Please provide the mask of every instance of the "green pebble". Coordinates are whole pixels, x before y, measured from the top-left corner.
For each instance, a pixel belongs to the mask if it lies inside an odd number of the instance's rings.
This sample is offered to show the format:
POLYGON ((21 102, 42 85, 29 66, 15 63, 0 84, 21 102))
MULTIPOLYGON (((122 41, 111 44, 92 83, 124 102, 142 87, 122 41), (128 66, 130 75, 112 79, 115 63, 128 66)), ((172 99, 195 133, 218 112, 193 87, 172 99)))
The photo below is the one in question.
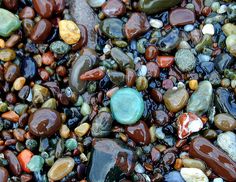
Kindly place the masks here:
POLYGON ((57 106, 57 102, 55 98, 51 98, 49 99, 45 102, 43 104, 41 107, 41 108, 45 108, 54 109, 56 110, 57 106))
POLYGON ((0 8, 0 36, 4 37, 8 37, 9 36, 15 31, 20 28, 21 23, 20 22, 19 18, 9 11, 2 8, 0 8))
POLYGON ((146 77, 141 76, 137 78, 136 83, 136 87, 138 91, 143 91, 147 89, 148 87, 148 81, 146 77))
POLYGON ((61 41, 57 41, 53 42, 50 46, 50 49, 53 53, 61 55, 63 55, 69 52, 70 48, 71 49, 69 45, 61 41))
POLYGON ((5 104, 4 102, 0 104, 0 112, 6 112, 8 110, 8 106, 6 102, 5 104))
POLYGON ((31 159, 27 165, 27 166, 30 170, 30 171, 34 172, 39 171, 43 168, 44 163, 44 159, 40 156, 38 155, 34 155, 31 159))
POLYGON ((81 110, 82 111, 80 111, 83 116, 84 116, 88 115, 92 112, 90 107, 89 104, 88 104, 84 102, 82 105, 81 110))
POLYGON ((212 46, 212 36, 208 34, 207 34, 205 35, 204 35, 203 39, 197 44, 195 48, 197 52, 202 52, 205 47, 212 46))
POLYGON ((90 81, 87 86, 87 89, 88 93, 92 94, 93 93, 96 91, 97 87, 97 83, 94 81, 90 81))
POLYGON ((33 151, 37 149, 38 145, 37 141, 33 139, 27 139, 25 143, 27 149, 30 149, 28 150, 33 151))
POLYGON ((74 105, 78 107, 82 105, 83 103, 83 97, 81 96, 79 96, 75 104, 74 105))
POLYGON ((124 88, 119 90, 112 95, 110 103, 111 109, 113 116, 116 120, 118 122, 122 124, 128 125, 135 124, 141 117, 144 111, 144 103, 143 99, 141 95, 137 90, 129 88, 124 88))
POLYGON ((55 160, 55 156, 52 156, 46 159, 45 160, 45 161, 48 166, 52 166, 53 165, 55 160))
POLYGON ((67 140, 66 141, 65 145, 68 150, 71 151, 77 148, 78 145, 76 140, 73 138, 71 138, 67 140))
POLYGON ((146 42, 147 44, 147 39, 143 38, 139 40, 138 39, 137 46, 137 50, 140 54, 144 54, 146 50, 145 48, 146 42))

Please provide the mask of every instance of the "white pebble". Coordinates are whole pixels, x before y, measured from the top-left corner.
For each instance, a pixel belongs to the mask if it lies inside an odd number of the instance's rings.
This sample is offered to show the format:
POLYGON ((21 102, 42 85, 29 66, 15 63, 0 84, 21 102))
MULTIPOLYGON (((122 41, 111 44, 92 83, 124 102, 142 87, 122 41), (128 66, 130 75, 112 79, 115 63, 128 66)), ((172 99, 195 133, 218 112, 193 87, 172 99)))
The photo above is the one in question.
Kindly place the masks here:
POLYGON ((204 174, 202 170, 195 168, 181 168, 181 171, 180 172, 182 176, 186 182, 209 182, 209 181, 208 177, 204 174))
POLYGON ((106 44, 104 48, 103 49, 103 53, 107 55, 108 54, 109 54, 111 50, 111 46, 107 44, 106 44))
POLYGON ((221 5, 219 9, 217 11, 218 14, 223 14, 227 12, 227 6, 225 5, 221 5))
POLYGON ((215 182, 224 182, 222 178, 216 178, 212 181, 215 182))
POLYGON ((204 25, 204 26, 202 30, 202 32, 205 36, 205 34, 214 35, 215 31, 214 26, 211 24, 208 24, 204 25))
POLYGON ((155 28, 158 29, 163 27, 163 22, 157 19, 150 19, 150 25, 155 28))
POLYGON ((190 25, 186 25, 185 24, 184 29, 186 32, 190 32, 194 29, 194 25, 188 24, 190 25))
POLYGON ((141 164, 137 163, 135 167, 135 172, 140 173, 141 173, 141 174, 145 172, 145 170, 141 164))
POLYGON ((137 75, 140 76, 146 76, 147 72, 147 67, 144 65, 142 65, 138 70, 137 75))

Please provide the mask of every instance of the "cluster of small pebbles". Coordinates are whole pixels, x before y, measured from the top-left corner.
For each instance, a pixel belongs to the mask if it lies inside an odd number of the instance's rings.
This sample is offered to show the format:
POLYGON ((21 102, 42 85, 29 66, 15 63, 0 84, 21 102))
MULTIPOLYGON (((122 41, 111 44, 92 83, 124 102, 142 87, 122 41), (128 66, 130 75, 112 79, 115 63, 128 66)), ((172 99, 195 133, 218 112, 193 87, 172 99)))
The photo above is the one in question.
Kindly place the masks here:
POLYGON ((236 70, 236 3, 232 0, 0 0, 0 182, 52 182, 56 181, 67 182, 119 182, 163 182, 236 182, 236 176, 236 70))

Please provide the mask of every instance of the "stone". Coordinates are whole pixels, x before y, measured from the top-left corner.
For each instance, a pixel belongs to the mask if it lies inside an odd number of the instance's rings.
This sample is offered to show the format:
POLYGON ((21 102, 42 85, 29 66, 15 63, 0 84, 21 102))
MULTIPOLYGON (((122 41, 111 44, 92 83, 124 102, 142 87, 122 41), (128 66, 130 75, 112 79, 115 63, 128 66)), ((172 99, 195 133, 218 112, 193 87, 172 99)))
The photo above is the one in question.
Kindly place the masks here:
POLYGON ((66 176, 73 170, 75 163, 74 159, 70 157, 63 157, 65 158, 61 158, 57 159, 53 165, 48 172, 48 178, 55 181, 60 180, 66 176))
POLYGON ((169 52, 174 49, 179 45, 180 41, 179 30, 177 28, 173 28, 168 34, 163 37, 158 41, 159 49, 160 50, 164 52, 169 52))
POLYGON ((52 26, 51 22, 46 19, 41 19, 40 21, 36 23, 31 31, 30 35, 30 39, 35 43, 39 44, 44 42, 50 34, 51 32, 52 26))
POLYGON ((91 155, 91 159, 89 162, 87 173, 87 179, 90 181, 114 181, 118 180, 118 181, 125 177, 126 175, 130 175, 133 172, 136 160, 136 158, 134 152, 123 143, 119 140, 105 139, 95 139, 93 142, 93 147, 91 155))
POLYGON ((202 52, 205 47, 209 47, 212 46, 212 36, 208 34, 205 34, 199 43, 196 45, 195 50, 198 52, 202 52))
POLYGON ((186 8, 177 8, 173 10, 172 10, 169 15, 169 21, 172 26, 181 26, 189 24, 194 24, 196 20, 195 13, 192 11, 186 8))
POLYGON ((106 137, 110 135, 112 129, 113 119, 111 114, 107 112, 99 112, 95 117, 93 120, 91 129, 91 133, 93 137, 106 137))
POLYGON ((55 4, 54 3, 53 11, 57 14, 58 14, 62 13, 65 8, 66 2, 65 0, 54 0, 55 4))
POLYGON ((81 107, 81 110, 80 111, 83 116, 87 116, 87 115, 91 114, 91 109, 89 105, 90 104, 88 104, 85 102, 84 102, 81 107))
POLYGON ((203 171, 203 172, 206 171, 206 166, 203 161, 195 159, 188 158, 184 158, 182 159, 183 165, 184 167, 191 168, 197 168, 203 171))
POLYGON ((202 172, 203 171, 197 168, 181 168, 180 172, 182 176, 186 182, 209 182, 208 177, 202 172))
POLYGON ((170 182, 185 182, 180 173, 181 172, 176 171, 172 171, 170 172, 164 176, 165 181, 170 182))
POLYGON ((71 48, 69 45, 61 41, 56 41, 51 44, 50 45, 50 50, 54 53, 59 55, 63 55, 69 52, 71 48))
POLYGON ((177 120, 178 132, 178 137, 181 139, 187 138, 190 135, 195 132, 196 132, 200 131, 203 127, 203 123, 201 119, 196 115, 192 113, 188 112, 190 113, 184 113, 179 116, 177 120))
POLYGON ((40 16, 44 18, 48 18, 53 14, 54 6, 55 5, 54 1, 50 0, 33 0, 32 2, 35 10, 40 16))
POLYGON ((126 12, 126 8, 124 4, 125 3, 123 3, 119 0, 111 0, 107 1, 105 5, 102 8, 102 12, 108 17, 116 17, 124 15, 126 12))
POLYGON ((0 167, 0 178, 2 181, 3 182, 7 182, 8 180, 9 173, 8 172, 4 167, 0 167))
POLYGON ((235 47, 236 39, 236 35, 234 34, 230 35, 229 35, 226 40, 226 45, 227 49, 230 53, 231 54, 235 57, 236 57, 236 45, 235 47))
POLYGON ((29 19, 23 19, 22 22, 23 31, 26 37, 30 37, 32 31, 35 24, 35 22, 33 20, 29 19))
POLYGON ((21 62, 20 67, 20 71, 23 77, 24 76, 28 81, 28 79, 30 80, 34 78, 36 76, 37 72, 37 64, 35 60, 31 57, 24 57, 22 61, 21 62))
POLYGON ((80 30, 79 28, 73 21, 69 20, 62 20, 60 21, 59 22, 59 33, 62 40, 66 43, 70 45, 73 44, 77 43, 80 39, 81 35, 80 34, 80 30))
POLYGON ((175 6, 181 2, 181 0, 169 0, 168 2, 164 0, 139 0, 138 5, 139 9, 144 12, 148 14, 155 14, 160 12, 166 10, 175 6))
POLYGON ((88 3, 91 7, 96 8, 102 7, 103 4, 105 4, 106 0, 87 0, 88 3))
POLYGON ((2 153, 4 154, 4 158, 8 161, 8 166, 10 171, 13 175, 18 176, 21 174, 22 170, 21 166, 15 154, 10 150, 6 150, 2 153))
POLYGON ((22 89, 26 81, 27 80, 23 77, 19 77, 14 81, 13 86, 14 90, 18 91, 22 89))
POLYGON ((186 49, 180 49, 176 52, 175 57, 175 62, 178 68, 183 72, 189 72, 195 69, 196 65, 196 59, 194 55, 190 50, 186 49))
POLYGON ((12 49, 7 48, 5 49, 1 49, 0 52, 0 60, 5 62, 12 61, 16 58, 16 54, 14 50, 12 49))
POLYGON ((167 113, 161 110, 156 110, 158 111, 153 111, 152 114, 155 124, 159 127, 160 126, 166 126, 170 121, 170 119, 167 113))
POLYGON ((157 78, 160 76, 160 69, 157 64, 158 63, 153 62, 149 62, 146 64, 147 70, 147 75, 148 77, 157 78))
POLYGON ((21 24, 17 16, 14 15, 14 14, 7 10, 2 8, 0 8, 0 18, 1 16, 0 23, 0 36, 4 37, 8 37, 15 31, 19 29, 21 24))
POLYGON ((78 145, 76 139, 72 138, 71 138, 67 140, 66 140, 65 144, 66 148, 70 151, 72 151, 76 149, 78 145))
POLYGON ((235 174, 236 168, 236 163, 231 159, 222 151, 215 146, 209 141, 206 139, 202 137, 196 137, 190 144, 190 148, 189 150, 190 156, 203 160, 207 165, 209 167, 213 170, 213 172, 227 181, 235 181, 236 179, 236 172, 235 174))
POLYGON ((144 121, 139 121, 139 122, 131 126, 127 126, 125 129, 126 134, 135 142, 142 145, 147 145, 151 142, 151 138, 148 126, 146 124, 144 121))
POLYGON ((80 76, 80 80, 87 81, 93 81, 100 80, 105 76, 105 72, 104 69, 100 68, 97 68, 90 70, 84 73, 80 76))
POLYGON ((107 74, 111 82, 118 86, 122 86, 124 84, 125 80, 125 74, 121 72, 117 71, 109 70, 108 69, 107 74))
POLYGON ((15 64, 10 64, 6 69, 4 75, 4 77, 7 82, 11 82, 11 83, 15 81, 20 75, 20 71, 19 67, 15 64))
POLYGON ((156 59, 156 58, 158 54, 158 50, 156 46, 152 45, 151 45, 147 47, 145 53, 145 59, 148 61, 155 59, 156 59))
POLYGON ((82 74, 91 69, 92 69, 93 63, 92 57, 83 55, 76 59, 74 65, 72 66, 72 70, 70 75, 69 78, 69 84, 72 89, 80 94, 84 92, 86 88, 87 82, 85 81, 80 80, 79 78, 82 74))
POLYGON ((123 39, 124 37, 123 30, 124 22, 121 20, 117 18, 107 18, 100 23, 100 28, 103 34, 110 38, 115 39, 123 39))
POLYGON ((87 46, 88 40, 88 33, 87 28, 83 25, 79 24, 78 26, 80 30, 80 35, 81 35, 80 39, 76 44, 72 45, 72 51, 76 51, 82 48, 87 46))
POLYGON ((231 66, 235 60, 234 57, 233 57, 226 53, 221 53, 223 54, 220 54, 217 56, 216 57, 213 61, 215 65, 216 70, 221 73, 223 73, 223 71, 231 66))
POLYGON ((35 84, 32 89, 33 101, 34 104, 41 104, 45 102, 47 100, 50 95, 50 93, 48 89, 47 88, 40 85, 39 84, 35 84))
POLYGON ((202 81, 201 83, 200 81, 198 88, 191 96, 188 102, 187 108, 187 112, 191 112, 196 114, 200 116, 207 112, 210 107, 210 105, 212 101, 213 91, 211 83, 208 81, 202 81))
POLYGON ((144 111, 144 102, 142 97, 140 93, 133 89, 129 88, 124 88, 117 91, 113 94, 111 98, 110 105, 113 116, 116 120, 118 122, 121 124, 128 125, 135 124, 141 117, 144 111))
POLYGON ((89 125, 91 124, 85 123, 84 123, 80 125, 75 128, 74 131, 77 136, 82 137, 88 132, 91 126, 89 125))
POLYGON ((231 34, 236 34, 236 25, 235 25, 231 23, 227 23, 223 25, 222 28, 223 31, 226 36, 233 35, 231 34))
POLYGON ((215 31, 214 26, 211 24, 205 24, 203 28, 202 27, 202 32, 205 36, 205 34, 214 35, 215 31))
POLYGON ((119 67, 121 70, 125 70, 127 68, 134 68, 134 62, 128 55, 123 52, 120 48, 115 47, 111 49, 111 55, 112 57, 116 62, 119 66, 119 67))
POLYGON ((183 109, 187 104, 189 97, 189 95, 185 88, 179 88, 175 89, 171 88, 172 89, 169 89, 165 92, 164 97, 163 97, 166 108, 171 112, 177 112, 183 109))
POLYGON ((163 22, 160 20, 151 18, 149 22, 152 27, 158 29, 163 27, 163 22))
POLYGON ((203 0, 193 0, 192 3, 194 5, 194 9, 195 9, 197 15, 200 16, 202 13, 202 9, 203 11, 204 5, 203 0))
POLYGON ((36 110, 34 113, 33 112, 30 116, 28 121, 29 129, 30 133, 31 133, 36 136, 41 137, 47 137, 52 135, 56 133, 60 128, 62 123, 60 114, 55 110, 44 108, 36 110))
POLYGON ((31 159, 27 165, 27 167, 30 171, 35 172, 40 171, 43 167, 44 163, 44 159, 40 156, 38 155, 34 155, 31 159))
POLYGON ((214 123, 216 127, 223 131, 232 131, 236 129, 236 121, 230 114, 224 113, 219 113, 221 114, 217 114, 214 118, 214 123))
POLYGON ((231 132, 232 131, 229 131, 222 133, 217 136, 217 143, 220 148, 227 153, 230 158, 235 162, 236 162, 236 152, 235 154, 236 148, 236 137, 235 133, 231 132))
POLYGON ((28 6, 24 7, 20 12, 19 15, 20 19, 33 19, 35 17, 35 13, 33 9, 34 8, 32 8, 28 6))
POLYGON ((174 64, 175 58, 174 56, 157 56, 157 63, 160 68, 169 68, 174 64))
POLYGON ((133 13, 125 25, 124 30, 126 36, 129 41, 133 39, 137 38, 148 31, 150 27, 150 25, 145 14, 141 13, 133 13))

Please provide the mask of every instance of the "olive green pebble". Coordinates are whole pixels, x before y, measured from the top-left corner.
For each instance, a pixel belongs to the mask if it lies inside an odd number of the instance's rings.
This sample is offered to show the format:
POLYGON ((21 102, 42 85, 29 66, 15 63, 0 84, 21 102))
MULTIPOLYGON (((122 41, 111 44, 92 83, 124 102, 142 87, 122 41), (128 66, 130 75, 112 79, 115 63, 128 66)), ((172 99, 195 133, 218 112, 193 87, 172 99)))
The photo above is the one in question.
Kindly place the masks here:
POLYGON ((137 50, 140 54, 144 54, 146 50, 145 47, 145 46, 147 43, 148 42, 147 39, 143 38, 141 40, 140 38, 137 42, 137 50))
POLYGON ((23 151, 25 148, 26 147, 22 144, 24 143, 18 142, 16 144, 16 150, 19 152, 23 151))
POLYGON ((8 106, 6 102, 5 104, 4 102, 0 104, 0 112, 6 112, 8 110, 8 106))
POLYGON ((55 161, 55 156, 51 156, 51 157, 45 159, 45 163, 49 166, 51 167, 54 163, 55 161))
POLYGON ((146 77, 141 76, 137 78, 136 83, 136 87, 138 91, 143 91, 147 89, 148 87, 148 81, 146 77))
POLYGON ((61 41, 57 41, 53 42, 50 46, 50 49, 53 53, 61 55, 63 55, 69 52, 71 48, 70 47, 69 45, 61 41))
POLYGON ((76 103, 74 105, 78 107, 82 105, 83 103, 83 97, 81 96, 80 95, 77 99, 76 103))
POLYGON ((89 105, 90 104, 88 104, 84 102, 82 105, 81 110, 81 114, 84 116, 89 115, 91 113, 91 109, 89 105))
POLYGON ((68 150, 71 151, 77 148, 78 145, 76 140, 73 138, 71 138, 67 140, 66 141, 65 145, 68 150))
POLYGON ((37 149, 38 145, 37 141, 33 139, 27 139, 25 143, 27 149, 30 149, 28 150, 33 151, 37 149))
POLYGON ((96 91, 97 87, 97 83, 94 81, 90 81, 87 86, 87 89, 88 93, 92 94, 93 93, 96 91))

